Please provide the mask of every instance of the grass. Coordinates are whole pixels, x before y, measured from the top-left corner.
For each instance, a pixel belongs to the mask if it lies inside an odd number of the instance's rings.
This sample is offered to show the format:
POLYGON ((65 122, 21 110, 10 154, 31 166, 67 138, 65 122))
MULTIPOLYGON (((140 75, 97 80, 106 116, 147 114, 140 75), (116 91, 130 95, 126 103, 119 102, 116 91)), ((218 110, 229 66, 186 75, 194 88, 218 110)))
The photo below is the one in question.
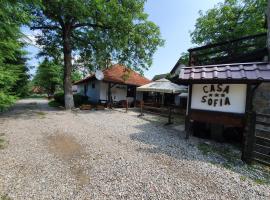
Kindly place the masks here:
POLYGON ((0 138, 0 149, 4 149, 6 144, 6 141, 2 138, 0 138))
POLYGON ((0 196, 0 200, 13 200, 6 194, 0 196))
POLYGON ((8 142, 5 140, 5 137, 4 139, 2 134, 0 137, 0 149, 2 149, 6 148, 8 142))
POLYGON ((227 169, 235 172, 240 174, 240 180, 242 181, 246 181, 248 177, 249 178, 255 182, 257 184, 270 184, 270 167, 265 166, 258 163, 255 163, 251 165, 246 164, 241 161, 240 152, 235 150, 234 147, 225 145, 219 145, 203 143, 199 143, 197 147, 202 153, 204 155, 209 155, 213 156, 209 159, 215 158, 219 158, 218 159, 214 159, 210 161, 212 164, 216 165, 221 166, 227 169))

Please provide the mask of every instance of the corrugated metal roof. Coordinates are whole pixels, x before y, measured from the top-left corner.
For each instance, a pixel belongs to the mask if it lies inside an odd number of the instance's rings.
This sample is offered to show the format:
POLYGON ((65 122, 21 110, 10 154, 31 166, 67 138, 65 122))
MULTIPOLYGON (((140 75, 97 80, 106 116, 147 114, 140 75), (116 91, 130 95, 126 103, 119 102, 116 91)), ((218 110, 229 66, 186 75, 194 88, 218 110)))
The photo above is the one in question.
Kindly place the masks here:
POLYGON ((224 80, 228 82, 233 81, 262 82, 266 82, 270 81, 270 63, 256 62, 258 63, 246 63, 226 64, 218 65, 198 66, 186 67, 182 68, 179 76, 180 82, 194 82, 198 81, 200 82, 209 81, 207 82, 216 81, 220 81, 224 80))

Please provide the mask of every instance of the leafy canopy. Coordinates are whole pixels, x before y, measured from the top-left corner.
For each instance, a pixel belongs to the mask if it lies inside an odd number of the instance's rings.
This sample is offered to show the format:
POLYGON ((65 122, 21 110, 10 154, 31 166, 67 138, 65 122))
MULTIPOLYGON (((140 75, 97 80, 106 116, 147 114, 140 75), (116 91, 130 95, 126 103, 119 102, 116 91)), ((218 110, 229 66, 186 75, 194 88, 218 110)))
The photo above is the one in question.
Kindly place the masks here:
POLYGON ((62 81, 61 70, 62 66, 59 65, 52 61, 51 61, 47 58, 45 58, 43 62, 38 66, 36 74, 33 80, 34 81, 34 85, 39 86, 40 86, 45 89, 46 93, 49 95, 53 95, 57 88, 57 87, 61 85, 62 81))
POLYGON ((29 77, 28 73, 28 69, 26 65, 26 59, 24 58, 26 53, 22 49, 24 45, 22 41, 21 42, 22 35, 20 31, 20 26, 27 23, 31 17, 26 9, 25 11, 25 6, 24 1, 4 0, 0 0, 0 65, 0 111, 1 111, 11 104, 16 98, 16 96, 22 96, 26 95, 27 88, 26 88, 28 81, 29 77))
POLYGON ((265 13, 267 6, 267 0, 225 0, 224 3, 220 3, 216 5, 213 9, 210 9, 204 13, 201 11, 199 12, 200 16, 196 21, 195 30, 191 34, 192 42, 195 44, 202 45, 210 43, 215 43, 234 39, 249 35, 253 35, 259 33, 266 32, 265 25, 265 13))
POLYGON ((85 0, 43 0, 43 7, 33 10, 36 17, 31 26, 34 29, 41 28, 42 34, 38 39, 38 43, 51 52, 63 52, 63 37, 64 31, 68 32, 64 34, 70 34, 70 41, 72 49, 72 56, 77 58, 75 64, 82 64, 92 69, 106 67, 110 60, 121 63, 133 68, 138 71, 142 71, 142 69, 148 69, 152 62, 152 56, 159 46, 163 44, 163 40, 160 37, 160 32, 158 27, 152 22, 147 19, 147 15, 144 11, 144 6, 145 0, 93 0, 89 1, 85 0))

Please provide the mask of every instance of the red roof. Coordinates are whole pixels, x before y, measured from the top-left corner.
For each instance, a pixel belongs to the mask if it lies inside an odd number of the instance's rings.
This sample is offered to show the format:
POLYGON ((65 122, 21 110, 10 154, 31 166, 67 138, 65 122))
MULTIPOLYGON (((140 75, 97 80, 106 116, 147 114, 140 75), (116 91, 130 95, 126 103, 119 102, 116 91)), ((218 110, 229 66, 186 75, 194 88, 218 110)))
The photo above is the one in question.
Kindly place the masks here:
POLYGON ((227 81, 238 81, 261 82, 266 82, 270 81, 270 63, 251 63, 229 64, 217 65, 201 66, 183 67, 179 76, 181 82, 209 82, 218 80, 227 81))
MULTIPOLYGON (((107 69, 103 70, 104 77, 103 81, 108 82, 116 83, 121 84, 132 85, 137 86, 141 86, 149 83, 152 82, 138 73, 126 67, 119 64, 116 64, 111 67, 107 69)), ((75 85, 86 82, 90 80, 95 79, 95 74, 92 74, 85 78, 74 83, 75 85)))

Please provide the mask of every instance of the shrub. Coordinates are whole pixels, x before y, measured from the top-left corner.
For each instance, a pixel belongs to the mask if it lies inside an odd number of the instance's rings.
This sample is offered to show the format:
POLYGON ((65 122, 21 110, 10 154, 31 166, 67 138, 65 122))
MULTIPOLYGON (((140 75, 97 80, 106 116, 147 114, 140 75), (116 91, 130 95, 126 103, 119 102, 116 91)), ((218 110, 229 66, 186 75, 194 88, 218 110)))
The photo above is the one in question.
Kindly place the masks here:
POLYGON ((88 102, 88 98, 89 97, 85 96, 79 94, 75 94, 73 95, 75 107, 78 107, 83 104, 88 102))
MULTIPOLYGON (((79 94, 75 94, 73 95, 75 107, 78 107, 83 104, 88 102, 88 98, 89 97, 85 96, 79 94)), ((59 93, 54 94, 54 98, 57 103, 59 103, 59 104, 64 106, 65 105, 64 94, 63 92, 59 92, 59 93)))
POLYGON ((55 101, 64 106, 65 104, 64 97, 64 93, 62 92, 57 92, 59 93, 55 93, 54 96, 55 101))

